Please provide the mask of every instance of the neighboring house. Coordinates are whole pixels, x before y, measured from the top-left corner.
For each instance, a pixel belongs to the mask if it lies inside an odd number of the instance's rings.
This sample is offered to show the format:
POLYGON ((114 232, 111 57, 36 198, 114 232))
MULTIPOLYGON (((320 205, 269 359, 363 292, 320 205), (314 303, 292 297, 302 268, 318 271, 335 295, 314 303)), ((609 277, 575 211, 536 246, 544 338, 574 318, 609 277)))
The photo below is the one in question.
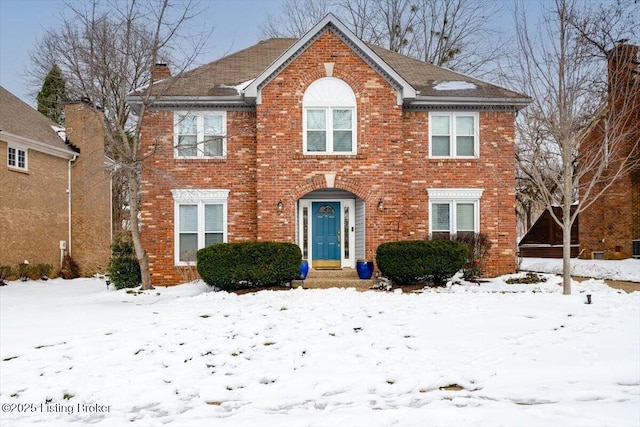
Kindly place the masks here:
MULTIPOLYGON (((178 284, 193 265, 196 250, 216 242, 267 241, 295 242, 314 268, 354 268, 358 258, 374 259, 379 243, 465 233, 487 233, 492 245, 485 274, 497 275, 516 271, 515 173, 514 168, 514 120, 516 112, 530 103, 527 96, 363 42, 331 14, 300 39, 271 39, 172 78, 164 65, 155 66, 152 93, 157 97, 143 124, 142 153, 146 159, 142 174, 141 214, 143 242, 147 251, 154 285, 178 284)), ((128 98, 135 110, 141 103, 135 93, 128 98)))
MULTIPOLYGON (((627 258, 633 255, 640 258, 640 164, 619 177, 603 196, 594 204, 580 214, 580 226, 579 239, 582 256, 589 258, 627 258)), ((580 149, 580 156, 595 146, 608 153, 610 140, 624 140, 623 156, 631 155, 631 161, 640 159, 640 68, 638 60, 638 46, 628 44, 623 41, 617 44, 608 54, 609 107, 607 113, 591 129, 580 149)), ((612 153, 607 166, 609 171, 617 169, 617 160, 612 153)))
MULTIPOLYGON (((608 54, 608 104, 602 115, 589 124, 589 129, 579 149, 578 168, 583 163, 584 155, 595 153, 607 156, 604 178, 610 181, 612 173, 618 169, 620 158, 630 157, 629 161, 637 163, 640 156, 640 69, 638 59, 638 46, 620 42, 608 54), (619 145, 622 149, 613 153, 612 144, 619 145)), ((579 213, 571 232, 571 257, 614 259, 628 258, 633 255, 640 258, 640 167, 629 168, 590 206, 579 213)), ((519 243, 520 256, 562 258, 562 231, 546 209, 519 243)), ((580 196, 583 187, 593 181, 592 175, 586 172, 580 183, 580 196)), ((591 194, 597 194, 603 188, 601 183, 596 185, 591 194)), ((561 218, 562 213, 557 209, 557 215, 561 218)))
POLYGON ((63 253, 71 254, 85 274, 103 270, 110 255, 111 222, 110 191, 110 174, 104 167, 104 139, 101 125, 93 108, 84 104, 68 104, 65 109, 67 126, 65 130, 0 86, 0 218, 0 264, 14 267, 25 260, 32 264, 50 264, 58 269, 63 253))
MULTIPOLYGON (((519 257, 563 258, 563 236, 562 229, 554 219, 548 210, 544 210, 519 243, 519 257)), ((577 257, 579 254, 579 244, 578 240, 579 232, 579 218, 576 218, 571 228, 571 247, 570 251, 571 257, 577 257)), ((561 207, 556 206, 552 208, 556 217, 562 220, 563 214, 561 207)))

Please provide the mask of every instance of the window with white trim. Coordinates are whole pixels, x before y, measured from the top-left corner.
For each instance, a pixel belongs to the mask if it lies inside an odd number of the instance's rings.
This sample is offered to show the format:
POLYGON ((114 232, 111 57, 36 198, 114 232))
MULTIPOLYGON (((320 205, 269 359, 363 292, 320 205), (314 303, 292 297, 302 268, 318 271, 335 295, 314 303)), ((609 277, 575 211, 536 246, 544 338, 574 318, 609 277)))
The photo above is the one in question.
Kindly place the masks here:
POLYGON ((222 111, 208 111, 206 112, 176 112, 174 115, 174 154, 176 158, 222 158, 226 157, 226 112, 222 111))
POLYGON ((453 235, 458 235, 470 233, 472 234, 479 233, 480 211, 480 198, 484 189, 428 189, 429 205, 430 233, 432 238, 449 238, 453 235))
POLYGON ((303 142, 305 154, 356 154, 356 97, 350 86, 342 80, 332 77, 326 77, 314 81, 306 90, 303 99, 303 142))
POLYGON ((8 146, 7 157, 7 165, 12 168, 27 170, 27 150, 13 146, 8 146))
POLYGON ((227 202, 229 190, 172 190, 175 203, 175 264, 184 265, 195 263, 197 250, 215 243, 222 243, 227 241, 227 202))
POLYGON ((429 137, 430 141, 429 148, 431 157, 453 157, 472 158, 479 157, 479 117, 478 113, 458 112, 447 113, 445 112, 431 112, 429 115, 429 137))

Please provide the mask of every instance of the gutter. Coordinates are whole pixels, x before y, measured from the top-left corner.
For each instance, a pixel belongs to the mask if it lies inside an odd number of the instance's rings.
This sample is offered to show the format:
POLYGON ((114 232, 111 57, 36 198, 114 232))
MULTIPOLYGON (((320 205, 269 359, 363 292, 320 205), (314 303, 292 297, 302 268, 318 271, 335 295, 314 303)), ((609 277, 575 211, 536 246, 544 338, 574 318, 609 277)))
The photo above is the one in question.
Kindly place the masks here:
POLYGON ((4 140, 10 143, 21 144, 28 148, 47 154, 62 158, 74 160, 78 155, 69 149, 60 148, 17 135, 9 132, 0 130, 0 135, 2 135, 4 140))
MULTIPOLYGON (((179 109, 200 108, 204 109, 209 108, 255 108, 254 104, 249 102, 241 95, 236 95, 232 96, 161 96, 155 97, 150 100, 149 107, 156 109, 179 109)), ((131 107, 134 112, 138 114, 143 103, 141 97, 137 96, 127 96, 125 100, 131 107)))
POLYGON ((457 97, 435 96, 421 96, 405 104, 408 107, 452 106, 470 106, 488 108, 492 106, 507 107, 512 107, 517 110, 524 108, 531 103, 531 99, 526 97, 518 98, 497 98, 475 97, 457 97))

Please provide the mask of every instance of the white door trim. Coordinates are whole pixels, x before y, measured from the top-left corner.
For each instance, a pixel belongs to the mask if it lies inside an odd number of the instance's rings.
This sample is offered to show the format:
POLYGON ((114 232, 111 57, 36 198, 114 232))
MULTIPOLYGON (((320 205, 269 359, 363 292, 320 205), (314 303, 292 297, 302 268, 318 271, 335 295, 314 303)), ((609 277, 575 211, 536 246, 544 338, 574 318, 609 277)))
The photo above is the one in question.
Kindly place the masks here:
POLYGON ((355 249, 355 199, 335 198, 320 199, 314 198, 305 199, 301 198, 298 202, 298 243, 304 255, 304 208, 308 208, 307 225, 307 260, 313 262, 312 243, 312 238, 313 234, 311 217, 312 213, 312 203, 316 202, 336 202, 340 204, 340 212, 341 248, 340 247, 341 259, 341 268, 356 268, 355 249), (345 256, 344 240, 345 220, 345 208, 348 208, 348 217, 349 231, 348 248, 349 258, 345 256))

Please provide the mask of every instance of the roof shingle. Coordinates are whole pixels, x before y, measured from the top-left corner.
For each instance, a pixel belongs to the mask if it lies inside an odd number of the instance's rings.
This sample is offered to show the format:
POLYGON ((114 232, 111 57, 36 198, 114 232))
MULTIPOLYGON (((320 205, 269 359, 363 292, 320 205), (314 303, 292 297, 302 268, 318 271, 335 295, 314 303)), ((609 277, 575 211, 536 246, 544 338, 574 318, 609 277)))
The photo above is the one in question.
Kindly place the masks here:
MULTIPOLYGON (((260 42, 250 47, 194 69, 155 83, 156 93, 165 96, 195 97, 236 96, 240 93, 234 87, 257 77, 298 40, 293 38, 272 38, 260 42)), ((526 96, 487 82, 415 59, 374 45, 368 44, 375 54, 419 92, 419 97, 433 97, 502 99, 523 100, 526 96), (467 89, 439 90, 433 88, 440 82, 463 82, 472 83, 467 89)))
POLYGON ((60 126, 18 98, 0 85, 0 131, 4 131, 63 150, 72 151, 65 143, 61 137, 53 130, 52 126, 60 126))

